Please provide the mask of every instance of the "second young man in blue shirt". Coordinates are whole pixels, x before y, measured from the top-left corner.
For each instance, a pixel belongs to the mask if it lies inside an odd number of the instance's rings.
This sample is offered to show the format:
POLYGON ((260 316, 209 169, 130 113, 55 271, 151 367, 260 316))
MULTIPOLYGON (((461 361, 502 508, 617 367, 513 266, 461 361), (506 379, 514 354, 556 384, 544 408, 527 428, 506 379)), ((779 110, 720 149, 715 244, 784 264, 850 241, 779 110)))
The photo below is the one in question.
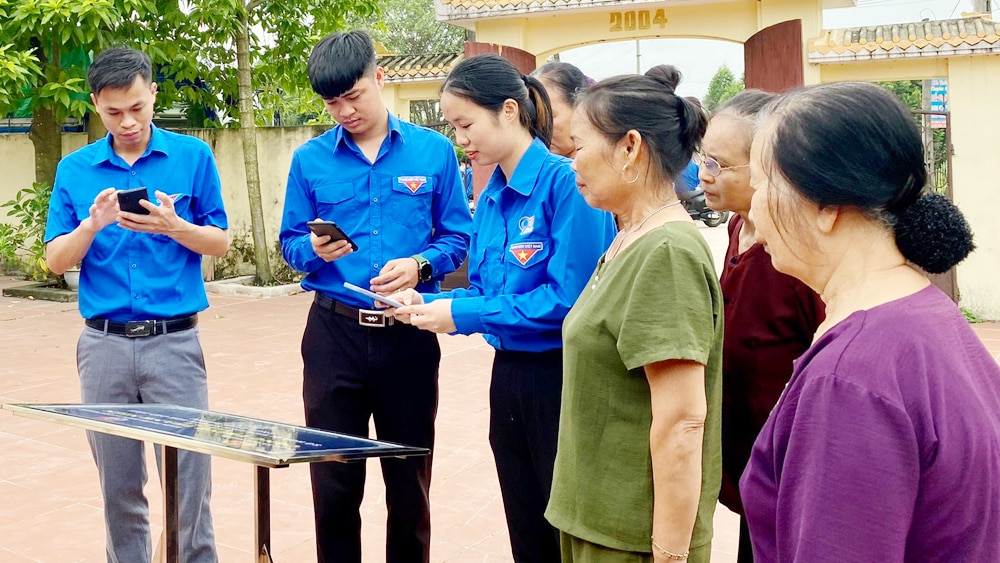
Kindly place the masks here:
MULTIPOLYGON (((457 269, 466 257, 471 221, 452 144, 446 137, 390 116, 381 97, 385 72, 377 65, 373 41, 362 31, 329 35, 318 43, 307 62, 311 84, 339 126, 302 145, 295 153, 289 175, 280 237, 283 255, 292 267, 307 274, 301 286, 316 293, 303 336, 305 420, 308 426, 355 435, 368 435, 369 418, 373 418, 379 439, 420 447, 433 448, 440 350, 436 335, 392 320, 374 307, 371 300, 343 288, 344 281, 385 294, 409 288, 435 293, 444 275, 457 269), (357 243, 356 251, 346 242, 312 234, 306 224, 315 219, 334 221, 357 243)), ((360 510, 365 478, 365 464, 320 463, 311 465, 318 561, 361 562, 360 510)), ((430 539, 429 489, 432 458, 382 459, 387 509, 387 561, 428 562, 430 539)))

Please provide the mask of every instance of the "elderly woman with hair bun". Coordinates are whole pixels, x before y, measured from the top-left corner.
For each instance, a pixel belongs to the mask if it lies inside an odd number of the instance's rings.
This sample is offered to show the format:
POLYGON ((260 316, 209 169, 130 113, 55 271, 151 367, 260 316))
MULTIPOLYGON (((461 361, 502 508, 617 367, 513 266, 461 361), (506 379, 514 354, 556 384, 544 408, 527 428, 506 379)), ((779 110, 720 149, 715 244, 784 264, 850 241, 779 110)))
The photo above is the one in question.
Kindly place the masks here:
POLYGON ((784 96, 765 111, 751 150, 751 185, 755 188, 749 215, 777 270, 800 279, 819 293, 826 305, 826 319, 819 325, 811 348, 796 362, 792 377, 756 441, 740 487, 755 557, 758 561, 1000 561, 1000 368, 978 339, 954 303, 930 283, 922 271, 945 272, 973 250, 971 232, 961 213, 945 198, 928 190, 920 133, 910 112, 886 90, 869 83, 833 83, 806 88, 784 96))
POLYGON ((713 518, 721 473, 720 424, 723 301, 710 250, 675 194, 673 185, 705 133, 706 117, 691 103, 672 92, 673 76, 666 67, 654 67, 645 74, 609 78, 588 88, 578 102, 572 119, 577 187, 590 206, 615 213, 621 228, 564 323, 564 382, 558 446, 552 490, 546 517, 560 530, 563 561, 590 562, 710 561, 713 518))

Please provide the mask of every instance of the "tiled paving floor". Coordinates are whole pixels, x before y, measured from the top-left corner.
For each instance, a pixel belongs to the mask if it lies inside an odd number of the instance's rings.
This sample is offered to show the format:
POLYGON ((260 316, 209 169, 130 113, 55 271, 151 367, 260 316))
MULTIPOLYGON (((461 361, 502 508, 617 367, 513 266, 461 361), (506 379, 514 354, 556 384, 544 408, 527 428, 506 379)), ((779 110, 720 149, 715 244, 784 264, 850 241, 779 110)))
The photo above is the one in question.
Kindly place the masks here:
MULTIPOLYGON (((0 562, 104 562, 104 539, 99 488, 83 431, 2 413, 0 421, 0 562)), ((432 560, 438 562, 507 561, 511 559, 495 471, 487 440, 487 393, 492 350, 480 337, 442 337, 441 393, 432 492, 432 560)), ((202 315, 200 327, 209 372, 211 409, 297 424, 302 424, 299 341, 311 295, 299 295, 267 299, 211 295, 211 308, 202 315)), ((75 305, 0 297, 0 403, 79 402, 79 393, 74 358, 76 341, 82 325, 75 305)), ((277 562, 315 562, 308 470, 303 465, 271 471, 273 556, 277 562)), ((252 561, 252 471, 249 465, 215 458, 213 507, 220 558, 224 562, 252 561)), ((368 483, 363 509, 365 561, 384 561, 384 497, 377 462, 369 462, 368 483)), ((735 562, 737 518, 720 506, 717 512, 713 562, 735 562)), ((976 325, 977 332, 1000 361, 1000 325, 976 325)), ((159 487, 154 477, 147 487, 155 535, 161 524, 159 487)), ((15 283, 0 278, 0 286, 15 283)))

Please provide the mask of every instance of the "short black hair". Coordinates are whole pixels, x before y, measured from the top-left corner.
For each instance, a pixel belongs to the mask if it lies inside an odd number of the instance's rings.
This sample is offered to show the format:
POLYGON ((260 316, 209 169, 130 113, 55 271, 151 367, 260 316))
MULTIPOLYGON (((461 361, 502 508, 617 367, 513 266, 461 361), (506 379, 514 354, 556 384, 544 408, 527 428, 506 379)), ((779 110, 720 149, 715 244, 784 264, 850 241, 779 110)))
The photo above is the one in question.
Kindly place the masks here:
POLYGON ((137 76, 141 76, 149 84, 152 80, 152 65, 149 56, 142 52, 131 48, 119 47, 106 50, 97 55, 89 68, 87 77, 89 86, 92 92, 97 96, 105 88, 117 89, 130 87, 137 76))
POLYGON ((329 99, 339 97, 352 88, 361 78, 374 72, 377 62, 374 43, 370 36, 363 31, 357 30, 346 32, 340 32, 329 35, 320 40, 310 54, 307 66, 310 82, 313 89, 322 99, 329 99))

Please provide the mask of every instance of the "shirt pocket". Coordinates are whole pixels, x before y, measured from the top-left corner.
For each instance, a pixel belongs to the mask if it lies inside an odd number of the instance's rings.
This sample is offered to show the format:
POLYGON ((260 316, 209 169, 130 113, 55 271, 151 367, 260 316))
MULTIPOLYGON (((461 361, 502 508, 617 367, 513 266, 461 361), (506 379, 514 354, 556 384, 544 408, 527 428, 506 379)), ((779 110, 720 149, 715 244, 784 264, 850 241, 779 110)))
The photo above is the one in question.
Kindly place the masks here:
POLYGON ((359 212, 359 206, 356 200, 354 183, 349 182, 321 182, 315 186, 316 215, 323 220, 336 222, 346 231, 353 231, 360 224, 363 214, 359 212))
POLYGON ((95 204, 91 203, 82 203, 80 204, 75 204, 73 205, 76 218, 79 223, 82 223, 86 219, 90 217, 90 208, 95 204))
POLYGON ((398 176, 392 177, 391 203, 389 207, 391 220, 409 228, 426 230, 429 234, 432 224, 432 207, 434 192, 434 178, 427 176, 413 175, 415 176, 398 176))
POLYGON ((194 208, 195 210, 195 202, 194 197, 190 194, 184 193, 180 193, 175 195, 172 194, 174 209, 177 216, 182 218, 191 223, 195 223, 194 208))
POLYGON ((520 241, 509 244, 507 248, 507 263, 526 271, 539 272, 544 272, 547 263, 552 250, 550 240, 531 240, 529 241, 520 241))

